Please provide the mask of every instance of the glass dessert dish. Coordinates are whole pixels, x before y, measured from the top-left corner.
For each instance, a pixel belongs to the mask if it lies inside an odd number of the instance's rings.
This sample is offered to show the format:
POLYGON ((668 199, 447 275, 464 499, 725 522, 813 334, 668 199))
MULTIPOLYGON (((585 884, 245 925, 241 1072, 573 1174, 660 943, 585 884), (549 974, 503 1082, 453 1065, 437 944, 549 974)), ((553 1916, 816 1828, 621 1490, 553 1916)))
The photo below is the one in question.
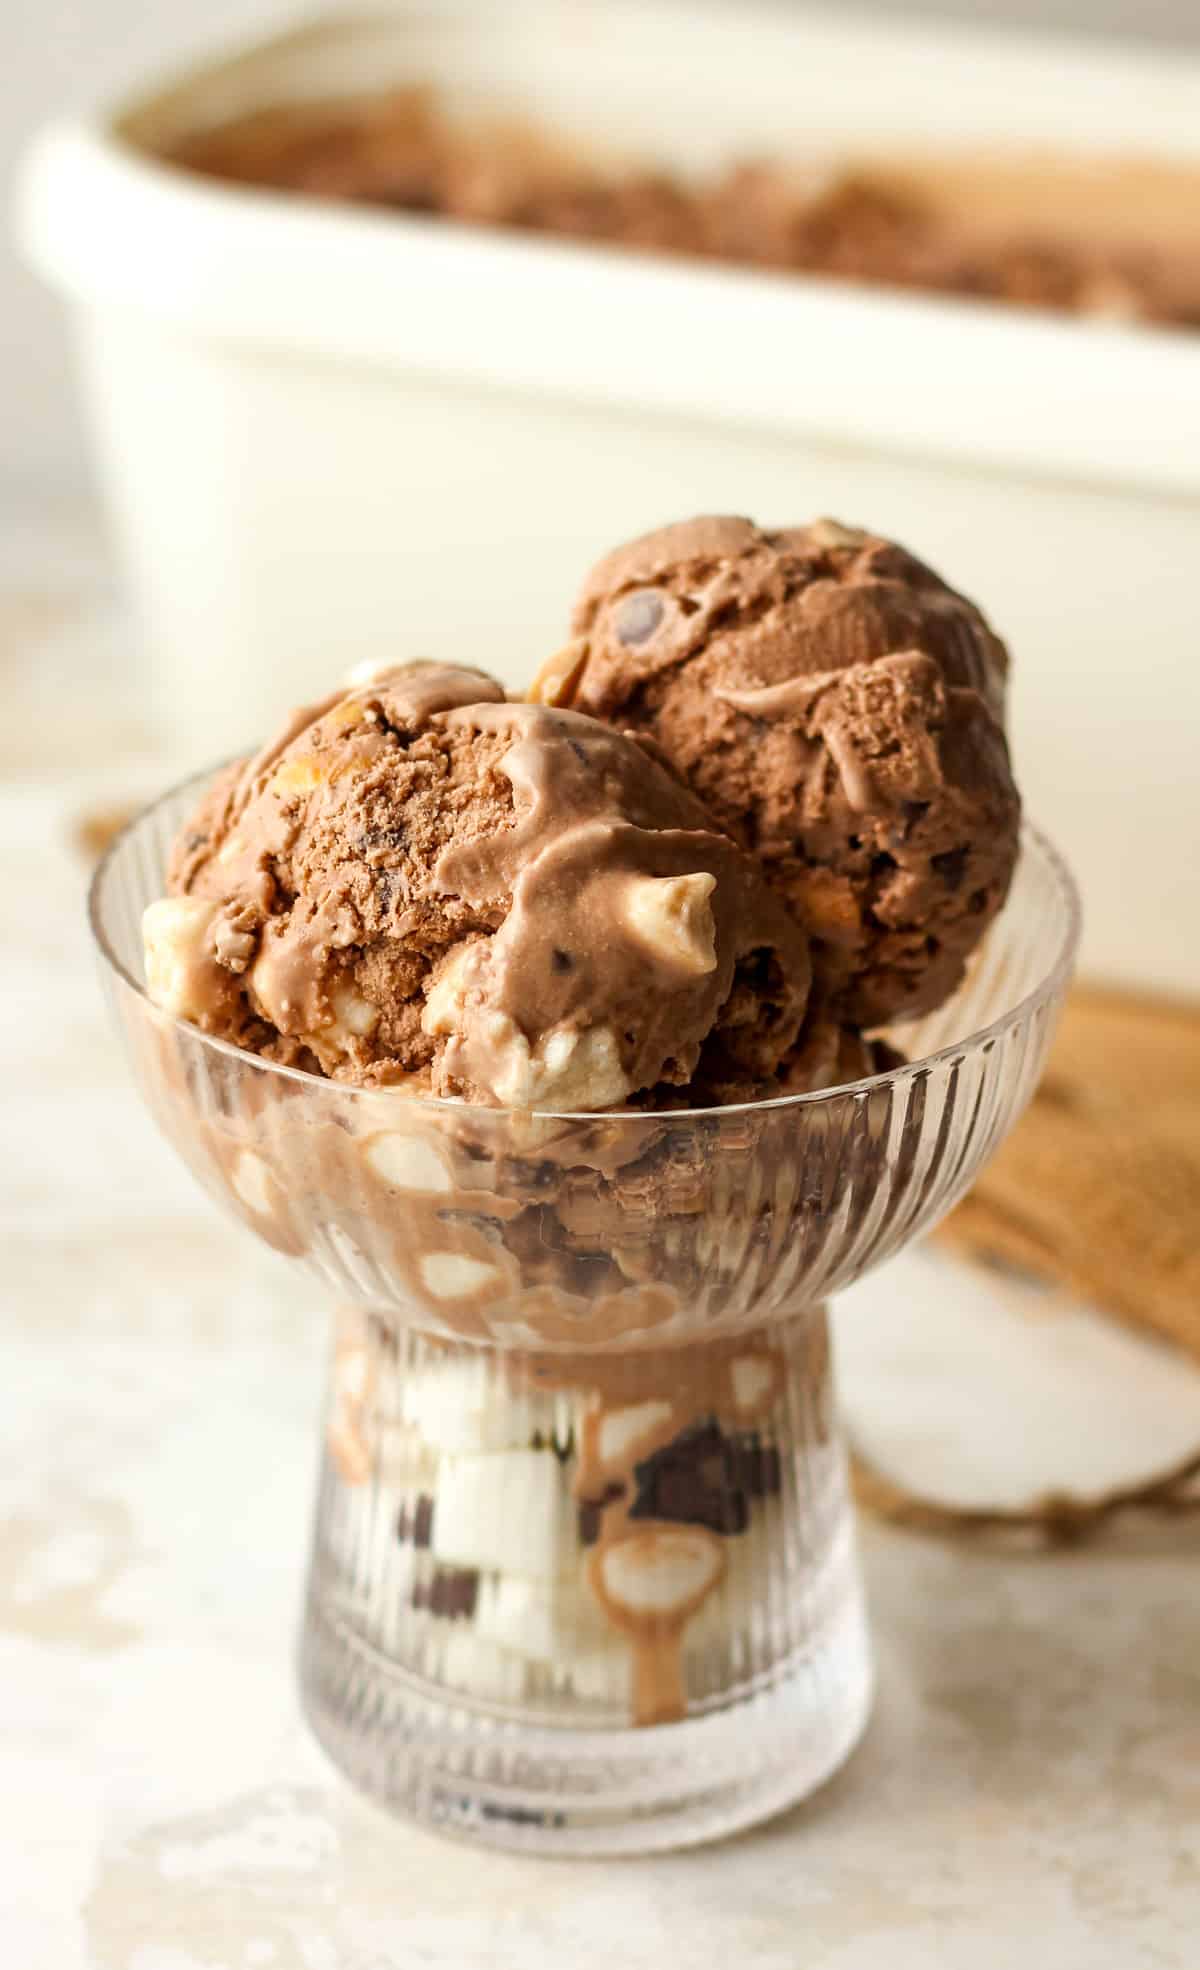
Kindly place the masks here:
POLYGON ((925 1229, 959 1197, 1030 1096, 1069 976, 1079 923, 1073 884, 1053 850, 1027 826, 1013 892, 956 994, 933 1015, 894 1034, 909 1064, 821 1093, 723 1109, 552 1117, 346 1086, 269 1063, 179 1021, 150 1002, 143 984, 141 913, 163 893, 166 856, 207 775, 160 800, 119 838, 96 874, 90 906, 110 997, 149 1109, 202 1183, 261 1238, 319 1271, 338 1308, 301 1658, 303 1702, 320 1741, 349 1778, 383 1802, 442 1828, 504 1846, 583 1853, 647 1851, 727 1834, 803 1797, 840 1765, 864 1727, 873 1683, 843 1459, 835 1425, 826 1300, 925 1229))

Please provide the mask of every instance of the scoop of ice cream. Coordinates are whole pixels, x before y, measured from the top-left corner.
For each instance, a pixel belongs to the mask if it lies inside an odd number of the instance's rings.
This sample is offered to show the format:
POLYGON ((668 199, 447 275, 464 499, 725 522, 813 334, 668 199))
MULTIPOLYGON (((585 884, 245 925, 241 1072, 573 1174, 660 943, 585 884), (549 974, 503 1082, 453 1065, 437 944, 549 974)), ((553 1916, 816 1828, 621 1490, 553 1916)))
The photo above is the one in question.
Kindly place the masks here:
POLYGON ((1015 861, 1019 810, 1002 727, 1007 655, 979 611, 900 546, 828 520, 767 534, 745 519, 711 517, 671 526, 627 544, 601 561, 584 584, 573 618, 576 639, 541 674, 533 696, 610 720, 653 740, 721 825, 760 859, 768 879, 813 936, 815 969, 825 1000, 844 1023, 867 1024, 931 1009, 956 986, 968 954, 1004 900, 1015 861))
POLYGON ((524 1108, 603 1110, 657 1083, 686 1083, 696 1070, 730 1079, 768 1077, 795 1042, 807 1002, 808 941, 733 841, 717 831, 695 799, 631 737, 576 713, 505 702, 501 688, 482 673, 423 665, 392 669, 293 719, 271 747, 220 777, 176 845, 167 898, 146 912, 149 990, 174 1012, 268 1057, 360 1083, 420 1082, 436 1093, 524 1108))

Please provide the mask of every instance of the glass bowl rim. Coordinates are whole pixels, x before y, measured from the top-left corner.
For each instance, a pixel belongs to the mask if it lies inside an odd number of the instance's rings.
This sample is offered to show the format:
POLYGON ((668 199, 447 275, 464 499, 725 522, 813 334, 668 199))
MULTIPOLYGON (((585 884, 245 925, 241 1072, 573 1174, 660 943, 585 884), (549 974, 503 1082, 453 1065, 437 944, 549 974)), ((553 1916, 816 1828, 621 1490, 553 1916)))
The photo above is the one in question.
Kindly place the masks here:
MULTIPOLYGON (((468 1108, 476 1114, 564 1123, 678 1125, 804 1108, 928 1075, 936 1067, 998 1038, 1066 988, 1075 963, 1083 923, 1079 888, 1063 856, 1039 827, 1023 814, 1020 825, 1020 847, 1030 842, 1046 860, 1060 890, 1065 909, 1054 961, 1027 993, 989 1023, 948 1044, 882 1072, 806 1092, 722 1106, 660 1110, 612 1109, 600 1111, 529 1110, 468 1104, 451 1097, 405 1095, 406 1112, 425 1110, 443 1115, 468 1108)), ((131 991, 144 1009, 209 1049, 259 1070, 350 1101, 367 1097, 378 1099, 397 1089, 360 1086, 273 1062, 209 1033, 158 1005, 117 955, 102 921, 100 895, 107 874, 130 837, 148 816, 192 787, 200 792, 228 762, 222 762, 176 781, 127 820, 109 844, 92 874, 87 893, 87 914, 93 940, 107 968, 131 991)))

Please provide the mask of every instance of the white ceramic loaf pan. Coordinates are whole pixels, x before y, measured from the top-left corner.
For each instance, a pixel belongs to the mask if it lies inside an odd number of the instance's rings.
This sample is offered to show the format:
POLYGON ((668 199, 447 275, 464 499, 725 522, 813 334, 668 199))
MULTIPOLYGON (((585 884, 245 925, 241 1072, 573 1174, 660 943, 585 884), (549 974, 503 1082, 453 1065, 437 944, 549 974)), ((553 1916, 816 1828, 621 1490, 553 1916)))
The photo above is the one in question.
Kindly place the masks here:
POLYGON ((1015 650, 1014 749, 1029 807, 1063 844, 1083 880, 1087 910, 1085 968, 1094 976, 1188 991, 1200 981, 1200 339, 651 259, 226 188, 163 167, 152 150, 172 135, 260 103, 430 80, 455 106, 526 112, 589 143, 701 168, 733 156, 1002 146, 1200 159, 1200 65, 1112 51, 744 8, 479 3, 396 7, 381 21, 313 24, 43 134, 22 178, 21 223, 31 257, 70 298, 101 471, 146 629, 160 704, 197 759, 246 745, 294 701, 366 657, 427 654, 470 659, 518 682, 562 639, 570 595, 591 558, 621 537, 699 509, 739 510, 778 524, 825 512, 895 533, 983 603, 1015 650))

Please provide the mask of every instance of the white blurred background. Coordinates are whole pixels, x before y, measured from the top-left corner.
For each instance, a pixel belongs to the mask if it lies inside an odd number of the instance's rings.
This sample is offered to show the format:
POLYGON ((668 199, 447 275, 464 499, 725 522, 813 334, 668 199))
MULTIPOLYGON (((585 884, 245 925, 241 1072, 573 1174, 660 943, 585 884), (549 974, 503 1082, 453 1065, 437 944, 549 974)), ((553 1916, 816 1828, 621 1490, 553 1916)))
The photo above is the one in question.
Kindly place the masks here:
MULTIPOLYGON (((14 160, 27 136, 47 115, 91 101, 112 86, 185 53, 297 14, 296 0, 186 0, 0 0, 0 187, 7 188, 14 160)), ((67 362, 61 309, 16 261, 5 216, 0 241, 0 498, 52 499, 77 493, 87 478, 67 362)), ((1200 44, 1200 7, 1195 0, 918 0, 873 0, 873 11, 997 22, 1200 44)), ((738 0, 704 0, 707 5, 736 5, 738 0)))

